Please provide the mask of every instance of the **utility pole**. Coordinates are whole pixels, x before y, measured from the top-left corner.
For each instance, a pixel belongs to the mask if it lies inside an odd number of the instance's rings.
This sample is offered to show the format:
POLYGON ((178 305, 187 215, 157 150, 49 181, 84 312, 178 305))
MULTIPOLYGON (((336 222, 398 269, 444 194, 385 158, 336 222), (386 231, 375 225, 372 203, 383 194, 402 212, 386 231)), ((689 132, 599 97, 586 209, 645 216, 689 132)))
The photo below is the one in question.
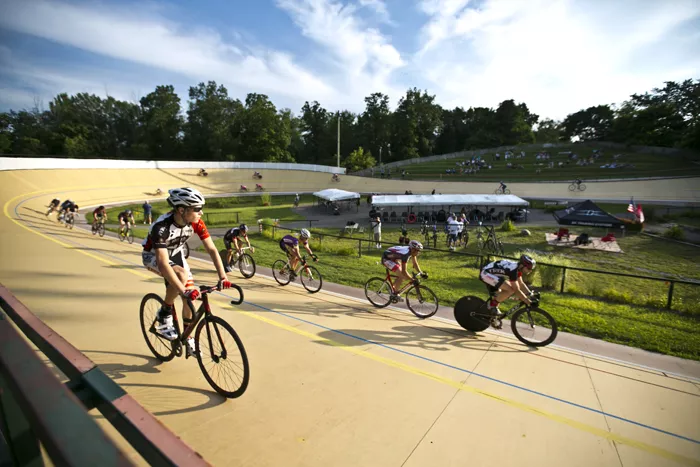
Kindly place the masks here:
POLYGON ((338 110, 338 116, 337 137, 337 163, 338 169, 340 166, 340 113, 338 110))
POLYGON ((380 166, 382 162, 382 156, 381 158, 382 152, 382 148, 380 145, 379 150, 379 162, 380 166))

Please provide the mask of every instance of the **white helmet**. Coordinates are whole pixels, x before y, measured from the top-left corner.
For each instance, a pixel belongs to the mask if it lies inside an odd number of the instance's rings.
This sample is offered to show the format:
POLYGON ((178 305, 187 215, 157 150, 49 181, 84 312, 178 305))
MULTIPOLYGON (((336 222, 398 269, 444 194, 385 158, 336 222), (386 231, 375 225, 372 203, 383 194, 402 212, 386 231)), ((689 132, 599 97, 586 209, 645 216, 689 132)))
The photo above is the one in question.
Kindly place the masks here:
POLYGON ((184 207, 201 206, 205 204, 204 196, 197 190, 192 188, 176 188, 169 190, 169 196, 166 201, 173 207, 183 206, 184 207))
POLYGON ((307 238, 307 239, 312 237, 311 236, 310 232, 306 229, 301 229, 300 233, 302 237, 307 238))
POLYGON ((409 248, 414 249, 418 249, 416 250, 421 251, 423 250, 423 246, 419 241, 415 240, 411 240, 409 243, 409 248))

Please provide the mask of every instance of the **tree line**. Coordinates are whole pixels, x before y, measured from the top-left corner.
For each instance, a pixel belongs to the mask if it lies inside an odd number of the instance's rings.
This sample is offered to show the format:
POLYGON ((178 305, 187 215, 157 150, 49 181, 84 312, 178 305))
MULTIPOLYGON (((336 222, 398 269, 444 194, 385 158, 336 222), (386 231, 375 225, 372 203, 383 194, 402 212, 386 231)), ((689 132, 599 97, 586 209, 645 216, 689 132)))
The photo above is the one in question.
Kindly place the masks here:
POLYGON ((172 85, 159 86, 136 103, 85 93, 57 95, 46 109, 33 108, 0 113, 0 153, 18 155, 118 158, 122 159, 286 162, 335 165, 337 126, 340 119, 341 163, 351 171, 386 162, 498 146, 569 141, 573 139, 607 141, 629 144, 700 149, 700 80, 689 79, 682 82, 669 82, 642 95, 634 94, 620 105, 598 105, 570 114, 561 121, 543 118, 531 112, 526 104, 504 99, 495 109, 483 107, 445 109, 436 103, 435 96, 416 88, 409 89, 392 111, 387 94, 374 93, 364 98, 365 110, 358 114, 348 111, 330 112, 317 101, 305 103, 297 115, 289 109, 278 109, 265 94, 249 93, 243 102, 230 96, 226 88, 212 81, 189 87, 187 110, 183 113, 180 99, 172 85))

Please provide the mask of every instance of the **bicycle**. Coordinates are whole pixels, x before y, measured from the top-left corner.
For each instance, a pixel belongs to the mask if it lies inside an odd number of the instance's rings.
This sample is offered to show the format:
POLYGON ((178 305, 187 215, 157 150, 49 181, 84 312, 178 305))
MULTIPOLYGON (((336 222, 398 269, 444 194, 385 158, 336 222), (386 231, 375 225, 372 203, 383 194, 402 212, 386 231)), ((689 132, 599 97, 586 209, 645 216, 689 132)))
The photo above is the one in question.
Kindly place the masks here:
MULTIPOLYGON (((187 302, 193 313, 193 320, 181 333, 177 313, 173 312, 173 321, 178 337, 171 341, 155 332, 156 315, 165 302, 158 294, 150 293, 143 297, 140 308, 140 320, 142 332, 147 345, 155 357, 162 362, 169 362, 176 356, 182 356, 187 340, 195 329, 195 355, 205 379, 216 392, 227 398, 237 398, 246 391, 250 376, 249 364, 246 351, 240 338, 231 326, 221 317, 213 315, 208 299, 208 293, 220 290, 219 286, 199 286, 202 304, 196 312, 192 301, 188 299, 187 302), (241 361, 234 364, 234 370, 242 368, 243 375, 239 378, 231 377, 226 374, 222 376, 223 384, 232 383, 238 378, 237 387, 228 389, 213 380, 225 370, 217 366, 224 363, 235 355, 236 348, 241 361), (234 345, 224 346, 223 331, 227 332, 234 340, 234 345), (215 367, 211 364, 205 365, 201 352, 207 350, 215 367), (164 350, 157 349, 156 345, 163 346, 164 350), (200 342, 202 337, 206 339, 205 343, 200 342), (154 337, 153 343, 149 337, 154 337)), ((234 300, 230 303, 237 305, 243 302, 243 290, 233 283, 232 288, 237 290, 240 296, 239 300, 234 300)), ((189 354, 185 351, 185 358, 189 358, 189 354)))
MULTIPOLYGON (((439 302, 437 297, 432 290, 421 284, 417 274, 414 271, 412 280, 407 282, 399 291, 396 291, 391 275, 388 269, 387 269, 385 278, 377 277, 370 278, 366 283, 364 288, 366 297, 371 304, 378 308, 383 308, 387 306, 391 303, 398 303, 400 294, 406 292, 406 305, 413 314, 419 318, 424 319, 431 317, 438 311, 439 306, 439 302), (425 312, 418 311, 417 306, 428 302, 430 299, 431 303, 425 312), (411 298, 411 293, 415 293, 416 299, 411 298)), ((427 274, 423 275, 427 278, 427 274)))
MULTIPOLYGON (((231 262, 227 265, 232 269, 237 265, 240 272, 244 278, 248 279, 254 277, 256 270, 256 265, 253 258, 250 254, 242 252, 240 255, 237 251, 234 251, 231 262)), ((225 265, 228 252, 225 248, 222 252, 223 261, 225 265)), ((241 251, 247 250, 251 247, 242 247, 241 251)))
MULTIPOLYGON (((322 277, 320 273, 315 267, 308 265, 306 260, 306 256, 302 256, 299 267, 293 271, 294 275, 299 274, 303 287, 310 293, 316 293, 322 288, 322 277), (316 280, 319 283, 315 285, 316 280)), ((273 264, 272 268, 273 276, 277 283, 283 286, 289 284, 292 279, 289 273, 291 269, 289 257, 286 261, 282 260, 276 260, 273 264)), ((313 255, 314 258, 317 262, 317 257, 313 255)))
POLYGON ((519 341, 531 347, 542 347, 550 344, 556 339, 558 332, 558 325, 551 315, 539 307, 540 294, 536 292, 532 295, 534 303, 531 307, 521 301, 499 317, 494 316, 487 308, 487 302, 477 296, 466 296, 459 299, 454 306, 454 317, 458 324, 466 330, 474 332, 481 332, 490 326, 496 329, 501 329, 503 318, 510 318, 512 332, 519 341))
POLYGON ((70 212, 68 212, 64 217, 64 223, 65 227, 69 229, 73 229, 75 220, 75 214, 70 212))
POLYGON ((510 189, 504 189, 501 187, 499 187, 499 188, 495 190, 494 194, 511 194, 511 193, 510 189))
POLYGON ((580 191, 582 192, 586 190, 586 185, 583 183, 578 183, 578 184, 574 182, 569 185, 569 191, 580 191))
POLYGON ((132 227, 128 226, 126 232, 122 229, 120 229, 119 233, 119 237, 122 242, 126 239, 127 239, 128 243, 132 244, 134 239, 132 227))
POLYGON ((103 237, 105 233, 105 219, 103 216, 98 222, 96 226, 93 223, 92 232, 93 235, 97 234, 101 237, 103 237))

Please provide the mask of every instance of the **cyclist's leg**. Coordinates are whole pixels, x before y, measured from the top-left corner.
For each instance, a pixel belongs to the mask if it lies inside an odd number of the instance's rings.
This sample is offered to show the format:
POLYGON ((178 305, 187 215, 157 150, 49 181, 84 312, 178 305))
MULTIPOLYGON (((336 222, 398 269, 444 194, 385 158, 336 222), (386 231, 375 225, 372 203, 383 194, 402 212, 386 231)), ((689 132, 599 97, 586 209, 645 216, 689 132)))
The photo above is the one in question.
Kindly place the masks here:
POLYGON ((381 263, 389 272, 392 278, 394 278, 394 283, 393 288, 398 291, 400 288, 401 279, 400 275, 401 265, 389 259, 382 258, 381 263))
MULTIPOLYGON (((187 290, 194 289, 194 282, 192 273, 186 260, 181 251, 177 255, 173 256, 172 260, 177 266, 173 267, 180 280, 187 290)), ((187 302, 186 298, 182 297, 183 309, 183 321, 187 322, 191 320, 193 316, 192 311, 187 302)), ((175 288, 174 292, 176 297, 180 293, 175 288)))
POLYGON ((228 266, 232 260, 233 254, 232 246, 231 241, 228 241, 225 237, 224 239, 224 245, 227 251, 226 264, 223 266, 228 266))

